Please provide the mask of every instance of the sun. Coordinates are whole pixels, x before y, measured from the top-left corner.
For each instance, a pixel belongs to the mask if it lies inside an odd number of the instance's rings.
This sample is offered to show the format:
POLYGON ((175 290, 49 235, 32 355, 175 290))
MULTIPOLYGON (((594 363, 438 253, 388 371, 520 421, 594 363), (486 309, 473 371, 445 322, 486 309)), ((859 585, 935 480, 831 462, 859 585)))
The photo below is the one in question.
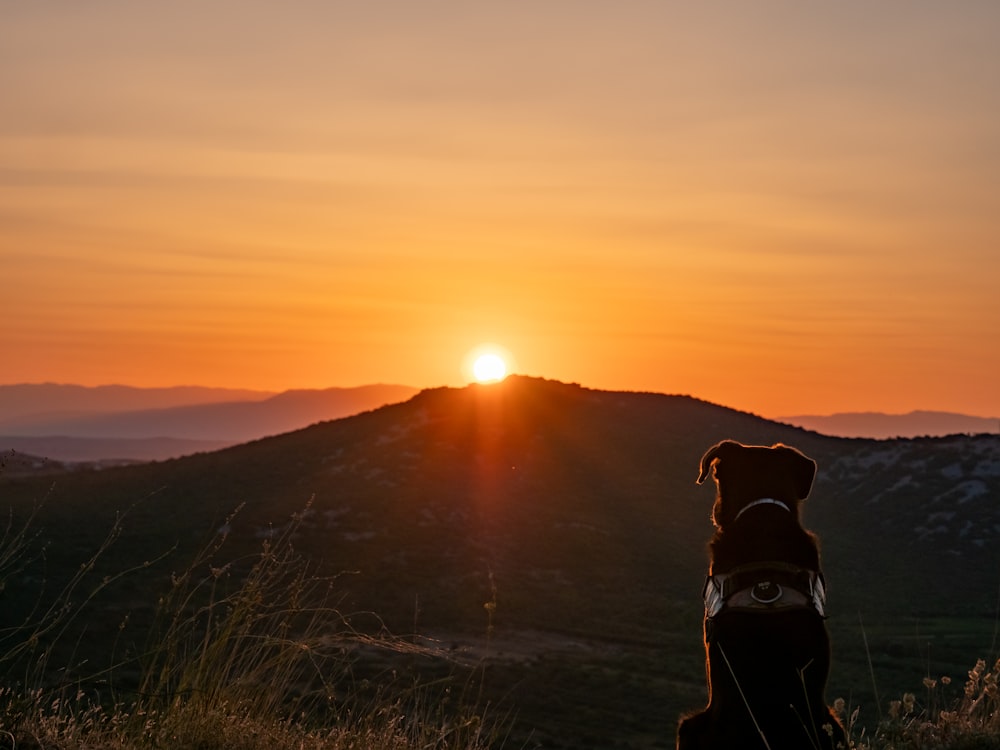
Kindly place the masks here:
POLYGON ((468 382, 472 381, 480 383, 493 383, 503 380, 508 375, 516 371, 516 361, 510 351, 497 343, 482 343, 469 351, 464 357, 462 365, 462 372, 468 382))
POLYGON ((507 366, 502 357, 495 353, 485 353, 476 358, 473 365, 473 373, 477 381, 481 383, 492 382, 498 381, 503 379, 507 373, 507 366))

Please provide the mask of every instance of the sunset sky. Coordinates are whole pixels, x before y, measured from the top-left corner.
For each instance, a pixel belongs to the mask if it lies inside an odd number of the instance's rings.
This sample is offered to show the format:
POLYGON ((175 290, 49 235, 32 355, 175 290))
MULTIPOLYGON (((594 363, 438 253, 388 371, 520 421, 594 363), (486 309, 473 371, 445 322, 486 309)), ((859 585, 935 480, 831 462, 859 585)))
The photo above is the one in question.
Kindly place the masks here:
POLYGON ((516 371, 600 388, 684 393, 767 416, 843 411, 937 409, 1000 417, 1000 3, 989 0, 806 3, 547 0, 495 2, 255 2, 0 2, 0 383, 43 382, 153 386, 188 384, 280 390, 391 382, 423 387, 466 383, 465 355, 486 341, 506 348, 516 371))

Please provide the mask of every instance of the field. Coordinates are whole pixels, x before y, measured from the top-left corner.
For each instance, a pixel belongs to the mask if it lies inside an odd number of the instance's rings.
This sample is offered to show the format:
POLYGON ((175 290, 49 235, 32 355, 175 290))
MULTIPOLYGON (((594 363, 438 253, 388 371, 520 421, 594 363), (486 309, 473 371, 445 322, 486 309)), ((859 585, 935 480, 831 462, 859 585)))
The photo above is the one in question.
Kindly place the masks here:
MULTIPOLYGON (((149 642, 137 649, 127 619, 117 623, 117 634, 103 636, 108 666, 96 670, 78 655, 86 650, 78 620, 101 615, 101 599, 121 588, 137 570, 93 579, 99 558, 113 550, 116 528, 92 558, 83 562, 59 595, 20 626, 4 630, 0 658, 5 676, 0 694, 0 739, 13 748, 82 748, 135 750, 160 747, 369 749, 533 747, 605 748, 611 726, 621 748, 671 748, 676 716, 704 700, 697 634, 680 630, 699 614, 679 605, 677 622, 664 622, 660 637, 599 640, 593 634, 505 632, 493 626, 496 599, 484 603, 483 630, 477 635, 398 637, 337 609, 337 581, 313 575, 291 543, 301 516, 279 536, 264 543, 255 559, 223 561, 223 538, 202 550, 186 571, 173 574, 170 588, 159 596, 149 642)), ((940 617, 866 623, 842 618, 829 622, 837 653, 829 698, 838 702, 857 748, 999 748, 997 667, 976 661, 977 648, 996 646, 997 620, 940 617)), ((9 526, 0 547, 0 592, 16 576, 29 575, 43 560, 30 558, 32 527, 9 526)))

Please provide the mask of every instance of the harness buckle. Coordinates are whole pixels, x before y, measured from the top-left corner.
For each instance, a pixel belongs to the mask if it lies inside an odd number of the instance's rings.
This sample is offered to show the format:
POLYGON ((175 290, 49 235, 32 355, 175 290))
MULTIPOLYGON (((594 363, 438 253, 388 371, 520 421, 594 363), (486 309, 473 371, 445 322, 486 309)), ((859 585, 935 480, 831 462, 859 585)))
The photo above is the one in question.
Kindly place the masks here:
POLYGON ((763 563, 739 567, 729 572, 707 576, 703 589, 706 618, 711 619, 727 608, 740 609, 785 609, 790 607, 810 609, 825 618, 825 606, 826 596, 825 581, 821 572, 803 569, 780 563, 763 563))
POLYGON ((769 605, 774 603, 781 599, 783 592, 781 586, 775 583, 768 581, 762 581, 753 585, 750 591, 752 599, 764 605, 769 605))

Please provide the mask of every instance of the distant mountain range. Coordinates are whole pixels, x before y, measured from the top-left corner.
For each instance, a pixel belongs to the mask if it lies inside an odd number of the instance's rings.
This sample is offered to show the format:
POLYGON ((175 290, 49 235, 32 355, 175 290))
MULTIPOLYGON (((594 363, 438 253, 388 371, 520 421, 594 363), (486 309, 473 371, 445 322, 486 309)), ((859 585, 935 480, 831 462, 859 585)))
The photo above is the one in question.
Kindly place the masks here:
MULTIPOLYGON (((18 519, 44 498, 37 518, 48 586, 53 592, 103 540, 114 519, 125 513, 121 535, 95 577, 138 564, 113 601, 95 603, 85 638, 69 637, 75 658, 97 670, 100 654, 82 653, 125 638, 143 643, 143 634, 118 630, 126 613, 132 629, 151 621, 157 594, 216 533, 225 533, 225 555, 253 563, 262 543, 299 515, 294 548, 318 575, 334 575, 339 612, 354 613, 352 622, 439 644, 446 659, 488 653, 489 670, 482 671, 487 696, 517 716, 509 745, 528 748, 670 748, 678 712, 698 708, 705 698, 700 594, 705 572, 713 490, 694 483, 703 450, 724 437, 762 445, 785 441, 818 460, 819 471, 813 492, 803 507, 804 523, 821 536, 834 647, 830 696, 850 699, 871 727, 876 716, 869 659, 885 700, 920 688, 923 676, 951 675, 959 686, 976 658, 996 659, 991 644, 997 607, 996 553, 1000 540, 1000 435, 874 441, 829 437, 688 397, 601 391, 535 378, 511 377, 496 385, 425 390, 409 400, 221 451, 143 465, 33 477, 29 465, 0 474, 0 494, 18 519), (142 564, 175 547, 163 563, 142 564)), ((39 575, 27 571, 4 590, 0 629, 37 606, 39 575)), ((401 669, 418 667, 404 654, 401 669)))
MULTIPOLYGON (((216 450, 268 436, 296 430, 319 421, 339 418, 411 398, 419 389, 401 385, 372 385, 359 387, 275 392, 195 387, 139 388, 118 385, 95 387, 48 384, 0 385, 0 450, 10 449, 56 461, 113 463, 159 460, 216 450)), ((915 411, 908 414, 852 413, 779 417, 779 421, 831 436, 877 438, 936 436, 1000 432, 1000 420, 943 412, 915 411)))
POLYGON ((48 416, 52 418, 99 413, 109 413, 166 408, 211 403, 241 401, 261 401, 274 396, 276 392, 190 386, 162 388, 142 388, 120 385, 90 387, 66 384, 43 383, 30 384, 0 385, 0 422, 23 417, 48 416))
POLYGON ((967 434, 1000 433, 1000 417, 986 418, 947 412, 931 411, 913 411, 905 414, 889 414, 869 412, 838 413, 826 416, 806 415, 779 417, 778 420, 831 436, 885 439, 900 437, 944 436, 955 434, 967 434))
POLYGON ((45 384, 0 386, 0 449, 11 449, 60 461, 157 460, 212 450, 294 430, 316 422, 346 416, 407 399, 417 392, 415 388, 398 385, 379 385, 318 390, 296 390, 275 394, 263 392, 187 387, 160 389, 143 389, 118 386, 91 388, 63 385, 45 384))

